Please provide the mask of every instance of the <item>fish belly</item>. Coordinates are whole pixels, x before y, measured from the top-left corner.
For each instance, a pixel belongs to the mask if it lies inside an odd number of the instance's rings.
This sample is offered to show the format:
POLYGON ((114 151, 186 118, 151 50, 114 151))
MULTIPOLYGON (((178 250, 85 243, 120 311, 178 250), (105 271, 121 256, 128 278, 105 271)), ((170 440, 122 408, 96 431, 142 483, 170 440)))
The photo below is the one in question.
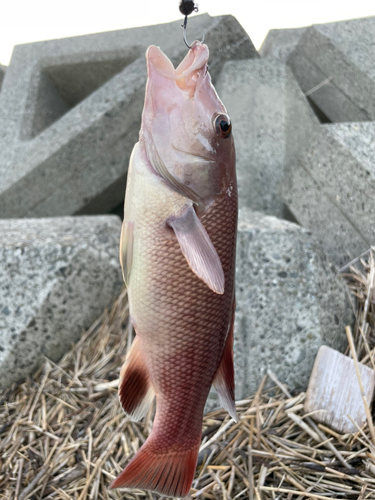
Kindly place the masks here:
POLYGON ((131 316, 158 400, 158 410, 154 426, 159 430, 160 440, 167 449, 171 446, 188 447, 200 432, 204 405, 222 355, 230 323, 234 284, 235 246, 237 204, 233 197, 223 197, 215 202, 201 219, 221 260, 225 277, 225 290, 223 295, 216 294, 192 272, 180 248, 174 233, 149 210, 148 215, 142 221, 143 228, 135 252, 137 256, 136 269, 130 281, 131 316))

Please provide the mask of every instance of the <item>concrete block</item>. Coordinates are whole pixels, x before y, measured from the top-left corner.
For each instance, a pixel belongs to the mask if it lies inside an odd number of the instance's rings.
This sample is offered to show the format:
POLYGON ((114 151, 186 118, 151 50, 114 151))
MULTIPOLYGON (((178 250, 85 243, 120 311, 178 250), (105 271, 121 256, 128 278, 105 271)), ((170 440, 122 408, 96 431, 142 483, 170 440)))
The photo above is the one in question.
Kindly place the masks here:
POLYGON ((375 201, 374 197, 375 187, 375 122, 370 122, 322 125, 318 128, 308 148, 302 151, 298 159, 288 171, 283 184, 283 199, 298 222, 311 231, 321 243, 328 256, 339 268, 367 250, 375 241, 375 201))
POLYGON ((311 93, 309 97, 331 122, 349 122, 375 120, 375 102, 373 98, 375 91, 375 55, 373 47, 373 42, 375 34, 375 16, 365 18, 311 26, 303 34, 299 40, 294 51, 290 53, 287 61, 303 91, 308 92, 324 82, 322 86, 311 93))
MULTIPOLYGON (((345 327, 353 322, 345 284, 338 276, 335 269, 313 237, 304 229, 295 224, 251 211, 244 207, 239 214, 236 272, 236 306, 234 353, 236 384, 236 399, 242 399, 254 393, 268 369, 275 373, 279 380, 298 390, 306 389, 317 353, 322 344, 342 351, 346 345, 345 327)), ((215 396, 211 393, 208 408, 215 407, 215 396)))
POLYGON ((226 62, 216 85, 217 90, 226 106, 232 121, 236 147, 236 159, 240 207, 246 207, 283 218, 285 214, 284 205, 279 192, 285 170, 292 164, 301 147, 306 147, 315 128, 319 126, 319 122, 311 109, 291 72, 287 66, 275 60, 257 59, 226 62))
MULTIPOLYGON (((107 212, 120 204, 124 195, 127 166, 133 145, 138 139, 146 78, 145 51, 150 44, 159 45, 175 64, 182 60, 187 50, 182 39, 181 21, 166 24, 21 45, 15 47, 0 96, 0 213, 2 218, 39 217, 78 214, 90 214, 107 212)), ((210 70, 214 80, 227 59, 259 57, 245 31, 232 16, 213 17, 202 15, 193 17, 189 22, 189 39, 200 38, 204 32, 210 51, 210 70)))
POLYGON ((43 361, 44 355, 56 362, 102 312, 121 293, 122 279, 118 256, 118 247, 121 225, 120 219, 115 216, 98 216, 94 217, 74 217, 42 219, 16 219, 0 220, 0 388, 4 388, 15 382, 19 382, 34 371, 43 361))
POLYGON ((274 29, 269 31, 259 50, 259 55, 263 58, 277 59, 281 62, 286 63, 290 53, 294 50, 303 34, 304 34, 307 28, 303 27, 304 28, 286 29, 274 29))
POLYGON ((1 91, 3 80, 5 76, 6 68, 6 66, 0 64, 0 91, 1 91))

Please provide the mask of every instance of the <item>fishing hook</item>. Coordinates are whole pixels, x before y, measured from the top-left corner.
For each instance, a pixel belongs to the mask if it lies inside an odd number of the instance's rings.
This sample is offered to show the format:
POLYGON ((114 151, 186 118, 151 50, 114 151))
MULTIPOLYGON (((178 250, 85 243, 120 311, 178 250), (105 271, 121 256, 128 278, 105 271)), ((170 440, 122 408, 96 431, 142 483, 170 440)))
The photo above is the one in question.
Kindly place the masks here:
MULTIPOLYGON (((194 12, 198 12, 198 5, 196 4, 191 0, 181 0, 179 8, 181 13, 186 16, 185 17, 184 22, 182 26, 184 28, 183 37, 185 45, 191 50, 191 46, 188 42, 186 36, 186 32, 188 15, 192 13, 194 10, 194 12)), ((200 43, 204 43, 204 34, 202 40, 200 43)))

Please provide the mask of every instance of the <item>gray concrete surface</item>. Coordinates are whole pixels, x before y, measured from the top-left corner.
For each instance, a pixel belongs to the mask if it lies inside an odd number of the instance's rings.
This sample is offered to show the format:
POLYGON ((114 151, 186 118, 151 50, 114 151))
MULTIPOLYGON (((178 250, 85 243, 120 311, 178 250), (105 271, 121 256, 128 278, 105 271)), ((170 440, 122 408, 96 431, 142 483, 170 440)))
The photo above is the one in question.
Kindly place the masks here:
POLYGON ((217 90, 225 105, 232 120, 236 151, 236 162, 240 207, 246 206, 254 210, 284 218, 285 214, 284 205, 280 195, 280 190, 285 170, 290 168, 301 148, 307 147, 313 132, 319 123, 290 70, 286 65, 275 60, 257 59, 240 60, 225 63, 217 84, 217 90))
POLYGON ((375 145, 375 55, 372 41, 375 35, 375 16, 366 18, 316 25, 296 30, 274 30, 269 33, 260 51, 261 55, 269 59, 287 62, 304 94, 308 94, 308 100, 321 122, 332 122, 309 129, 308 141, 300 141, 294 133, 287 134, 286 151, 295 148, 285 166, 280 196, 296 221, 311 231, 323 247, 329 257, 339 268, 365 251, 375 243, 374 217, 375 145))
MULTIPOLYGON (((245 209, 240 209, 237 244, 236 289, 236 308, 234 354, 236 385, 236 399, 242 399, 255 392, 268 369, 274 372, 279 379, 294 389, 306 390, 316 354, 322 344, 327 345, 341 351, 346 347, 345 326, 353 322, 345 285, 321 248, 307 231, 295 224, 245 209)), ((207 408, 215 407, 217 400, 212 390, 207 408)))
POLYGON ((301 152, 300 156, 286 175, 283 185, 283 198, 298 222, 312 232, 321 243, 328 256, 339 268, 369 249, 375 242, 375 166, 375 122, 370 122, 322 125, 318 128, 309 147, 301 152))
POLYGON ((0 92, 1 90, 3 81, 5 76, 6 70, 6 66, 0 64, 0 92))
MULTIPOLYGON (((106 213, 120 204, 124 195, 126 174, 130 153, 138 137, 146 77, 145 51, 150 44, 158 45, 177 65, 188 52, 182 38, 181 20, 168 24, 110 32, 15 46, 0 97, 0 213, 2 218, 39 217, 78 214, 106 213)), ((210 17, 206 14, 189 19, 189 40, 201 39, 203 32, 210 51, 210 71, 214 80, 220 71, 223 63, 228 59, 258 57, 251 40, 233 16, 210 17)))
POLYGON ((119 217, 113 216, 97 216, 93 217, 72 217, 41 219, 0 220, 0 388, 6 387, 31 374, 43 361, 44 355, 56 362, 104 310, 121 293, 122 279, 118 255, 118 244, 121 226, 119 217))
POLYGON ((290 54, 295 48, 307 28, 303 27, 304 28, 284 29, 273 29, 268 32, 259 50, 259 55, 263 58, 275 59, 281 62, 286 63, 290 54))
POLYGON ((310 26, 299 40, 294 51, 290 53, 287 61, 303 91, 307 93, 323 82, 327 82, 308 96, 314 103, 328 118, 332 122, 351 122, 371 120, 375 120, 375 102, 373 98, 375 91, 375 57, 373 43, 375 32, 375 16, 366 18, 310 26))

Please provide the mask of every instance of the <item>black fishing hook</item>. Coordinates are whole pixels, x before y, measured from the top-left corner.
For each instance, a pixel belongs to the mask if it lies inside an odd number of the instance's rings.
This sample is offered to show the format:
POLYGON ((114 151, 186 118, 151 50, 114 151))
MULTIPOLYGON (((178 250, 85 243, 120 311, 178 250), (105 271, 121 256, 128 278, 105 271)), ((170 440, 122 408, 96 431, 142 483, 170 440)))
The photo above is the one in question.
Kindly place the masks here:
MULTIPOLYGON (((190 15, 194 10, 194 12, 198 12, 198 5, 193 2, 195 1, 191 0, 181 0, 180 2, 179 9, 181 13, 185 16, 184 23, 182 26, 184 28, 183 37, 185 45, 190 49, 191 49, 191 45, 187 42, 186 34, 187 22, 188 15, 190 15)), ((204 43, 204 34, 201 42, 202 43, 204 43)))

